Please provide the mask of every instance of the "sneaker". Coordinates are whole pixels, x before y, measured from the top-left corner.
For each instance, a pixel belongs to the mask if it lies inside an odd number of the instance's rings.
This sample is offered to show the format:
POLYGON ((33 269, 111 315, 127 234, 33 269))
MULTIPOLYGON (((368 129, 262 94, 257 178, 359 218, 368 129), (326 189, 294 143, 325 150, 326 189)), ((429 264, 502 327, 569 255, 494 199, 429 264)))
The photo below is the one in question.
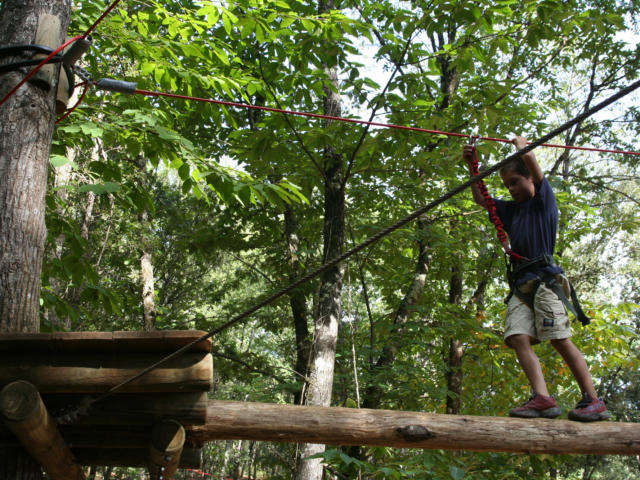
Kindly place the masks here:
POLYGON ((586 393, 576 407, 568 412, 568 419, 583 422, 590 422, 610 419, 611 415, 607 410, 604 400, 598 398, 594 399, 586 393))
POLYGON ((549 396, 549 397, 534 393, 532 397, 522 406, 511 409, 508 416, 523 418, 537 418, 541 417, 546 418, 555 418, 561 414, 561 410, 553 396, 549 396))

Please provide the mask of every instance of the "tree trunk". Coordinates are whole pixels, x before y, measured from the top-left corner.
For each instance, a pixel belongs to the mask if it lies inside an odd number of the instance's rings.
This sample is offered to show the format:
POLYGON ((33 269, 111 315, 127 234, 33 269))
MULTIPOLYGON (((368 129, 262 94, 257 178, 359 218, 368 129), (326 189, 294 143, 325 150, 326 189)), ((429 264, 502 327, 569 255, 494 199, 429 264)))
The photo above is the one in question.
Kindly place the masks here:
MULTIPOLYGON (((0 332, 39 332, 39 313, 40 283, 46 230, 44 218, 48 166, 55 115, 55 84, 48 91, 29 83, 19 89, 0 109, 0 206, 0 315, 0 332)), ((69 23, 70 5, 69 0, 4 0, 0 12, 0 45, 33 44, 40 15, 51 14, 59 17, 61 26, 58 46, 63 43, 69 23)), ((0 449, 0 479, 27 480, 42 478, 41 469, 22 449, 0 449)), ((18 71, 4 74, 0 83, 0 99, 4 97, 26 74, 26 68, 18 71)), ((28 59, 28 55, 2 59, 4 63, 28 59)))
POLYGON ((142 253, 140 260, 141 270, 142 295, 143 303, 144 331, 152 331, 156 329, 156 312, 154 290, 154 283, 152 257, 149 250, 145 249, 142 253))
MULTIPOLYGON (((308 313, 306 304, 307 300, 304 290, 298 289, 290 294, 290 303, 294 324, 296 343, 296 357, 295 372, 300 375, 306 378, 309 363, 310 345, 308 322, 308 313)), ((287 253, 289 261, 290 271, 290 281, 295 281, 302 273, 300 261, 298 257, 299 243, 299 239, 297 233, 298 224, 295 214, 289 205, 285 210, 284 216, 285 220, 285 231, 287 246, 287 253)), ((294 393, 294 404, 302 404, 303 400, 303 387, 294 393)))
MULTIPOLYGON (((450 338, 449 343, 449 347, 447 371, 447 387, 446 410, 446 414, 459 414, 461 409, 462 381, 462 363, 463 353, 462 342, 456 338, 450 338)), ((462 289, 462 276, 460 267, 457 265, 453 267, 450 280, 449 303, 456 305, 461 305, 462 289)))
MULTIPOLYGON (((307 403, 311 405, 330 406, 333 383, 338 327, 342 307, 341 295, 344 272, 344 266, 340 264, 324 272, 321 277, 318 310, 318 315, 315 319, 315 329, 307 403)), ((345 240, 345 200, 344 167, 342 155, 329 145, 324 152, 324 220, 323 237, 324 241, 323 258, 326 262, 342 254, 345 240)), ((324 445, 316 444, 305 444, 301 448, 296 476, 296 480, 321 480, 323 467, 320 458, 311 459, 307 457, 324 452, 324 445)), ((325 72, 334 88, 324 87, 324 96, 323 101, 325 115, 341 116, 338 75, 336 68, 325 66, 325 72)), ((333 1, 319 0, 319 14, 326 13, 334 8, 333 1)))
MULTIPOLYGON (((148 208, 145 206, 144 210, 138 215, 138 219, 140 226, 140 243, 141 247, 140 258, 140 274, 143 314, 143 327, 144 331, 152 331, 156 329, 156 320, 157 312, 155 300, 154 279, 152 256, 152 248, 151 241, 152 231, 148 208)), ((145 189, 150 188, 148 175, 146 169, 147 162, 145 158, 139 157, 137 164, 140 170, 140 180, 145 189)))

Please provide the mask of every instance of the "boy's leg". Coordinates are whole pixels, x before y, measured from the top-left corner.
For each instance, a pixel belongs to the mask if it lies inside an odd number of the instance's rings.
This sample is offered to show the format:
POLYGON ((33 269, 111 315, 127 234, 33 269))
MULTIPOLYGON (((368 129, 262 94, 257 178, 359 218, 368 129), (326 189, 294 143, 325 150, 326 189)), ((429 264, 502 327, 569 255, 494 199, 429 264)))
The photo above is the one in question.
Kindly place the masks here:
POLYGON ((561 410, 554 398, 549 395, 539 360, 532 348, 531 339, 528 335, 519 334, 508 337, 506 343, 515 350, 520 364, 531 385, 534 392, 533 396, 523 405, 510 410, 509 415, 513 417, 530 418, 536 418, 540 417, 549 418, 555 418, 561 414, 561 410))
POLYGON ((560 354, 568 365, 582 392, 587 394, 593 398, 597 398, 597 393, 594 387, 592 378, 584 357, 578 348, 573 343, 569 337, 564 339, 558 339, 550 341, 552 345, 560 354))
POLYGON ((518 360, 534 392, 533 396, 523 405, 510 410, 509 415, 514 417, 529 418, 543 417, 550 418, 556 417, 562 413, 554 398, 549 396, 539 360, 532 347, 537 342, 533 311, 514 295, 509 302, 507 310, 507 317, 505 323, 505 343, 515 350, 518 360))
POLYGON ((578 404, 575 409, 570 410, 568 415, 569 419, 586 422, 605 420, 609 419, 611 416, 607 410, 605 402, 598 397, 594 387, 592 378, 583 355, 570 339, 564 339, 550 340, 554 347, 561 355, 571 370, 583 394, 583 398, 578 404))
POLYGON ((506 340, 506 344, 515 350, 519 363, 529 382, 534 392, 548 397, 549 393, 544 378, 539 360, 532 347, 530 336, 523 334, 511 335, 506 340))

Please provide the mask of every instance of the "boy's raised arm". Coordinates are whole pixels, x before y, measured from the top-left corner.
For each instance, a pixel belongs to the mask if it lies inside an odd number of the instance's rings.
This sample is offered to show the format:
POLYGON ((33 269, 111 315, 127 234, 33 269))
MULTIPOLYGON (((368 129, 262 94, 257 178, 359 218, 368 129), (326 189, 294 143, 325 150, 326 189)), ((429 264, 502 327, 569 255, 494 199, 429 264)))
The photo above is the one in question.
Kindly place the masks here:
MULTIPOLYGON (((531 178, 536 187, 540 187, 544 175, 537 161, 534 153, 531 151, 523 155, 522 158, 525 164, 531 175, 531 178)), ((516 136, 512 141, 518 150, 525 148, 527 144, 526 138, 521 136, 516 136)))

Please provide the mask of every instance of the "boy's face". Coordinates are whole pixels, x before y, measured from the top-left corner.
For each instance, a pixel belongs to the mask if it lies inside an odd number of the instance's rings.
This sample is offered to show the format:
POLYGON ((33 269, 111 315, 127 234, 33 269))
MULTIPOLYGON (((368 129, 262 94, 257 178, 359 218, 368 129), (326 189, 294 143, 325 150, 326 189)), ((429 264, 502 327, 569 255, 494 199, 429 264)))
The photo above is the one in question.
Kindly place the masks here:
POLYGON ((512 170, 506 170, 500 173, 503 182, 505 186, 509 191, 514 201, 519 202, 524 202, 532 198, 535 194, 535 185, 530 177, 526 177, 512 170))

